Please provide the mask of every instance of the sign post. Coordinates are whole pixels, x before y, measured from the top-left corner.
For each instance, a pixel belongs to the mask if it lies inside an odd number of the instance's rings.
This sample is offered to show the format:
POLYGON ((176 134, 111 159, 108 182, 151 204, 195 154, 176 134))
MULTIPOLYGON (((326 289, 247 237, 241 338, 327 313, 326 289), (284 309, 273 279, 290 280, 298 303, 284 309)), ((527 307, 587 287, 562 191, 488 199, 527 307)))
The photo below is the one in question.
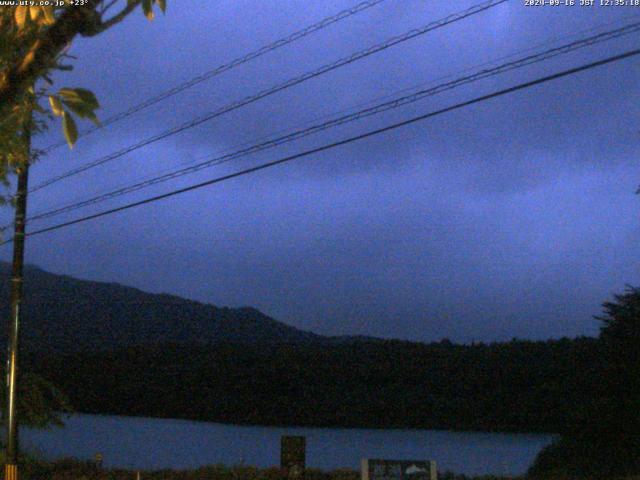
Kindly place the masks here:
POLYGON ((306 438, 303 436, 281 436, 281 458, 280 463, 282 469, 286 470, 288 478, 299 478, 304 474, 306 459, 306 438))
POLYGON ((394 460, 372 459, 363 459, 361 475, 362 480, 437 480, 436 461, 410 460, 394 460))

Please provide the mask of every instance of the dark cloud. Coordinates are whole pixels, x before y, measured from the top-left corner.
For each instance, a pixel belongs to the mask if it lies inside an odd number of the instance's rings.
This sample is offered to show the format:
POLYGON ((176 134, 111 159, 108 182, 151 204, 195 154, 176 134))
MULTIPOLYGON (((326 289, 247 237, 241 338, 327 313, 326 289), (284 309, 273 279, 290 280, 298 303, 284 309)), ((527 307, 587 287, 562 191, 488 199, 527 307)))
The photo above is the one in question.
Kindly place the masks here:
MULTIPOLYGON (((28 260, 52 271, 172 293, 224 305, 252 305, 294 325, 323 333, 358 333, 426 340, 448 337, 461 341, 595 334, 600 303, 629 283, 637 283, 637 200, 640 97, 637 60, 628 60, 477 105, 267 171, 29 240, 28 260)), ((262 137, 289 130, 415 86, 463 75, 465 69, 562 37, 564 42, 580 37, 566 35, 608 23, 612 29, 634 12, 608 8, 527 8, 514 1, 275 95, 33 195, 30 208, 34 213, 175 167, 187 165, 262 137)), ((350 5, 350 2, 180 2, 150 25, 138 14, 101 38, 79 41, 72 51, 79 57, 75 73, 58 77, 61 84, 86 86, 98 93, 104 107, 103 117, 350 5)), ((362 48, 472 4, 472 2, 391 1, 201 85, 80 142, 72 154, 62 149, 33 169, 33 183, 127 145, 362 48)), ((635 35, 477 83, 359 122, 133 195, 135 199, 326 143, 625 50, 638 41, 635 35)), ((55 127, 41 143, 60 136, 55 127)))

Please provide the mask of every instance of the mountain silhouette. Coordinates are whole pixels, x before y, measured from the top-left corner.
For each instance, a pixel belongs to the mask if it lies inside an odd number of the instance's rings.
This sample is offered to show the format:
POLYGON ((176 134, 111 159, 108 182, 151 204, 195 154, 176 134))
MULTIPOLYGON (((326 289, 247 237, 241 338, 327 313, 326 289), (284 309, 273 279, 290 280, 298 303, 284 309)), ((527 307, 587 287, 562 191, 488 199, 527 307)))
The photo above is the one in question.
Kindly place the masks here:
MULTIPOLYGON (((118 284, 81 280, 69 276, 52 274, 32 265, 24 268, 25 279, 21 343, 28 350, 76 351, 81 350, 108 350, 125 346, 166 343, 187 344, 211 344, 221 342, 255 344, 270 344, 287 343, 298 344, 348 341, 350 337, 338 337, 333 339, 298 329, 276 320, 251 307, 235 308, 219 307, 167 294, 154 294, 118 284)), ((9 290, 10 264, 0 261, 0 319, 9 319, 9 290)), ((2 339, 6 341, 6 328, 2 328, 2 339)))

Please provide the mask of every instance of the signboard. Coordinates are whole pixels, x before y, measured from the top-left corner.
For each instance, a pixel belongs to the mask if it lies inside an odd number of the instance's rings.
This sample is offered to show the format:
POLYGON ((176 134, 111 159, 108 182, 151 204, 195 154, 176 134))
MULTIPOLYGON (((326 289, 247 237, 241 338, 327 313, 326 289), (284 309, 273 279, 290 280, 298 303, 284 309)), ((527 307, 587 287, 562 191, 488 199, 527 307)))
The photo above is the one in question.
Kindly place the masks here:
POLYGON ((306 438, 303 436, 281 436, 281 468, 286 469, 289 477, 297 477, 301 476, 305 468, 305 460, 306 438))
POLYGON ((436 461, 428 461, 368 459, 362 459, 362 480, 437 480, 436 465, 436 461))

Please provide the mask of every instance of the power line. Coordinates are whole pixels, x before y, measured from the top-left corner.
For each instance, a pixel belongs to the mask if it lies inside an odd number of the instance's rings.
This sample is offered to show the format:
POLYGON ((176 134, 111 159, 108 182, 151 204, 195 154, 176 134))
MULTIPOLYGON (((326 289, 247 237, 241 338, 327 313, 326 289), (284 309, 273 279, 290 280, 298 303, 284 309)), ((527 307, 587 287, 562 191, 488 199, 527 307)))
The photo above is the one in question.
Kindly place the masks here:
POLYGON ((440 84, 434 87, 416 92, 352 113, 275 138, 248 147, 231 153, 210 159, 192 166, 186 167, 102 194, 83 201, 73 203, 32 216, 27 220, 30 222, 55 216, 104 201, 151 186, 261 151, 293 141, 330 128, 348 123, 406 105, 417 101, 464 85, 500 74, 547 60, 573 51, 640 31, 640 21, 616 29, 594 35, 515 60, 440 84))
POLYGON ((323 66, 318 69, 294 78, 228 105, 215 111, 146 139, 138 143, 52 178, 32 188, 29 193, 34 192, 59 181, 115 159, 150 144, 193 127, 224 114, 303 82, 391 47, 398 44, 486 10, 508 1, 506 0, 489 0, 450 15, 440 20, 432 22, 422 27, 391 38, 383 42, 323 66))
MULTIPOLYGON (((386 0, 369 0, 360 3, 348 9, 343 10, 334 15, 325 18, 320 21, 273 42, 247 54, 199 75, 176 86, 112 116, 101 122, 101 124, 88 129, 78 136, 83 137, 93 133, 107 126, 117 122, 200 83, 210 79, 243 64, 258 58, 265 54, 292 43, 310 34, 323 29, 335 23, 364 11, 385 1, 386 0)), ((39 155, 44 155, 57 148, 66 145, 66 142, 62 141, 50 145, 39 151, 39 155)))
MULTIPOLYGON (((629 15, 613 21, 607 22, 588 28, 556 36, 539 43, 487 61, 464 68, 412 86, 403 88, 392 93, 379 96, 367 101, 357 103, 348 108, 344 108, 333 112, 320 115, 304 122, 302 126, 308 126, 325 119, 330 118, 334 115, 341 115, 355 108, 374 105, 378 102, 390 99, 399 94, 410 92, 414 92, 418 89, 437 84, 437 83, 480 68, 494 65, 498 62, 514 58, 523 54, 533 52, 541 48, 556 44, 560 41, 569 38, 573 38, 600 30, 615 24, 619 24, 624 21, 640 19, 640 15, 629 15)), ((235 151, 240 148, 254 145, 258 142, 266 141, 274 136, 290 132, 290 129, 281 129, 251 141, 244 141, 238 144, 217 151, 216 155, 220 156, 235 151)), ((171 166, 150 174, 139 176, 132 180, 136 186, 138 182, 150 180, 175 171, 175 167, 171 166)), ((192 159, 188 162, 189 167, 211 157, 207 155, 192 159)), ((108 195, 114 192, 114 186, 100 189, 98 196, 108 195)), ((132 186, 131 181, 115 187, 117 191, 132 186)), ((84 200, 72 200, 71 205, 84 202, 84 200)), ((29 219, 34 220, 38 214, 29 219)), ((65 208, 66 207, 62 206, 54 209, 65 208)))
MULTIPOLYGON (((28 237, 52 231, 126 210, 215 184, 262 170, 314 154, 325 151, 390 131, 433 117, 491 99, 564 77, 639 55, 640 49, 636 49, 627 52, 573 68, 523 83, 444 108, 421 115, 413 118, 329 144, 243 170, 159 195, 87 216, 27 233, 28 237)), ((11 243, 12 239, 1 244, 11 243)))
POLYGON ((103 157, 51 178, 33 187, 29 194, 65 179, 106 163, 145 146, 194 127, 219 116, 306 81, 394 46, 447 25, 477 14, 504 3, 509 0, 488 0, 461 11, 407 32, 365 49, 314 70, 288 80, 282 83, 264 90, 190 121, 103 157))

